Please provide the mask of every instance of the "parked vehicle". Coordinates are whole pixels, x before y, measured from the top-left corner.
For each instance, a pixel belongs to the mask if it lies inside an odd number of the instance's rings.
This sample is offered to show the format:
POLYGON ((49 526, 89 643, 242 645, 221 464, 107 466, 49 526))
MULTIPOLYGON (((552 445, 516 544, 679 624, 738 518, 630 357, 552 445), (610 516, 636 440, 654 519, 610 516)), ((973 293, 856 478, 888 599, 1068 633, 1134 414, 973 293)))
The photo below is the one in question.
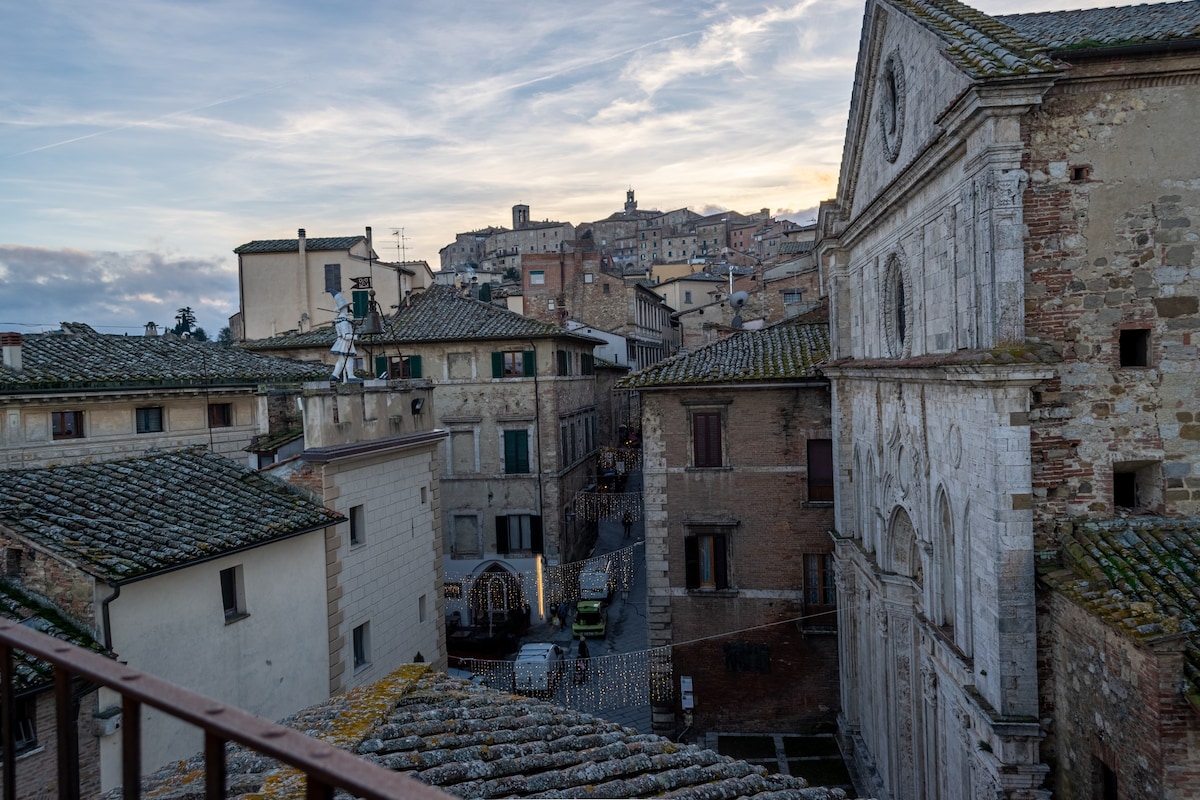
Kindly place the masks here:
POLYGON ((593 600, 607 602, 611 599, 613 584, 612 570, 610 562, 607 561, 595 568, 581 572, 579 579, 579 600, 593 600))
POLYGON ((530 695, 549 694, 553 692, 565 669, 564 654, 560 646, 550 643, 527 643, 520 648, 513 667, 513 692, 530 695))
POLYGON ((607 604, 597 600, 581 600, 577 604, 575 621, 572 626, 572 632, 574 636, 597 637, 604 637, 607 632, 607 604))

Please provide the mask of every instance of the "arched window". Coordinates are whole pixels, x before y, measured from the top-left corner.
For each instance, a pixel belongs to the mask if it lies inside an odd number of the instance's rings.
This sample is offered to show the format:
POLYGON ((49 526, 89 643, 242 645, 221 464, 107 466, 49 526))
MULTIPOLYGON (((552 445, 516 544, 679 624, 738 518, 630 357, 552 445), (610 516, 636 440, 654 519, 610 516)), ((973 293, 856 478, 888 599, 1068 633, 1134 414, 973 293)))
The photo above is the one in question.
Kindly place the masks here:
POLYGON ((955 623, 957 604, 956 582, 957 578, 956 559, 953 524, 950 506, 945 491, 941 490, 938 494, 937 521, 937 539, 936 546, 938 557, 940 578, 939 585, 940 602, 936 604, 940 617, 938 621, 943 627, 953 627, 955 623))

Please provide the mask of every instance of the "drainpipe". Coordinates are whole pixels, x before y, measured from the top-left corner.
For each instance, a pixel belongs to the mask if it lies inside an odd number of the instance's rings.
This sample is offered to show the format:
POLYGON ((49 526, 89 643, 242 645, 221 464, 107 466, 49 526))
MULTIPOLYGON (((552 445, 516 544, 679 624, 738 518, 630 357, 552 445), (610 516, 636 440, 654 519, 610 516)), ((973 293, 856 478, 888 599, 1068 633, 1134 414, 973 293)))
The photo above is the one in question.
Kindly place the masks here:
MULTIPOLYGON (((545 534, 546 520, 543 511, 542 445, 540 423, 540 385, 538 377, 538 366, 537 349, 533 340, 528 341, 534 353, 535 417, 535 442, 537 457, 537 510, 543 526, 543 538, 545 534)), ((561 546, 559 559, 561 559, 561 546)))
POLYGON ((109 586, 113 589, 113 593, 103 601, 101 605, 102 611, 102 621, 104 629, 104 645, 107 651, 112 652, 111 619, 109 605, 120 596, 121 590, 120 584, 111 582, 107 582, 109 586))

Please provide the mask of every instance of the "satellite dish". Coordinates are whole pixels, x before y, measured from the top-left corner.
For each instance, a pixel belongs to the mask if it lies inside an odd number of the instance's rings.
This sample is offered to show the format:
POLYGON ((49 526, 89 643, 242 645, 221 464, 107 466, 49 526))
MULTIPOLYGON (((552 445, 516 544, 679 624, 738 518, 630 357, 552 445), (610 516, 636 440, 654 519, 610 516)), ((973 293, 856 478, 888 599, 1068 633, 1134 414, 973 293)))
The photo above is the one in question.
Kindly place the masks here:
POLYGON ((730 297, 731 305, 736 309, 740 309, 748 302, 748 293, 744 291, 736 291, 730 297))

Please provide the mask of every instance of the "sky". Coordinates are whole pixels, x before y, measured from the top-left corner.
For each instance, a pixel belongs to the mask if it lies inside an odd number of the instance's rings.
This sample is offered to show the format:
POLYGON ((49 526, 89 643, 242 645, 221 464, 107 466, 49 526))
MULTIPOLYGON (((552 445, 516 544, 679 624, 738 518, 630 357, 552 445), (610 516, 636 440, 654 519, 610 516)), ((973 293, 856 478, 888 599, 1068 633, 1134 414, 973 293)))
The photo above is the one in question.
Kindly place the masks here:
MULTIPOLYGON (((80 0, 0 1, 0 331, 39 332, 82 321, 105 333, 140 333, 148 321, 170 326, 185 305, 214 338, 238 307, 236 247, 252 240, 286 238, 360 235, 371 225, 376 250, 384 260, 423 259, 439 269, 438 251, 462 231, 511 223, 511 206, 527 203, 532 220, 593 221, 620 210, 631 187, 641 209, 759 210, 802 221, 814 219, 817 204, 835 193, 864 6, 862 0, 807 0, 771 3, 697 0, 563 0, 419 2, 409 0, 80 0)), ((1083 0, 976 0, 974 7, 996 15, 1112 4, 1083 0)))

